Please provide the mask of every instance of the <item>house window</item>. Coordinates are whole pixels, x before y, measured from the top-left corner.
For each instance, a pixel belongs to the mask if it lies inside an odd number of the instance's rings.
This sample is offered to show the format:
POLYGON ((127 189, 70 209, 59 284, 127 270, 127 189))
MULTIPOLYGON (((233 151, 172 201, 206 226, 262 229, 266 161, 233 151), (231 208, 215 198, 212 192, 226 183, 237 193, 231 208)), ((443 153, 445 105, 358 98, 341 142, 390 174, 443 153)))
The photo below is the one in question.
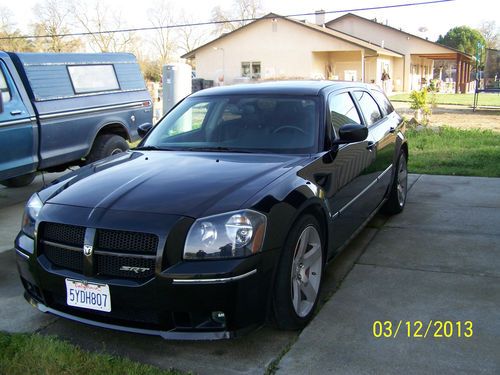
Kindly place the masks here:
POLYGON ((84 65, 68 66, 68 70, 75 93, 78 94, 95 92, 116 90, 120 89, 114 68, 110 63, 105 65, 84 65))
POLYGON ((261 62, 242 62, 241 65, 241 73, 242 77, 247 77, 253 79, 260 79, 261 75, 261 62))

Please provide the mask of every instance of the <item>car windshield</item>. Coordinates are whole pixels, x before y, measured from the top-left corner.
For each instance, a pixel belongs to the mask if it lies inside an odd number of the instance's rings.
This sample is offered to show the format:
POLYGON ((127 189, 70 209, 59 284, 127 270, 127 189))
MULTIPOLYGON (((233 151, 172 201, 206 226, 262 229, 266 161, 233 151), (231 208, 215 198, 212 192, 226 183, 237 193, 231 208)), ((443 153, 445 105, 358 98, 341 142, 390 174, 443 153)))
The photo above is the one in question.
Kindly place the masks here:
POLYGON ((318 139, 318 101, 317 97, 293 96, 278 96, 214 96, 187 98, 162 119, 139 148, 200 151, 293 153, 310 153, 315 152, 318 139))

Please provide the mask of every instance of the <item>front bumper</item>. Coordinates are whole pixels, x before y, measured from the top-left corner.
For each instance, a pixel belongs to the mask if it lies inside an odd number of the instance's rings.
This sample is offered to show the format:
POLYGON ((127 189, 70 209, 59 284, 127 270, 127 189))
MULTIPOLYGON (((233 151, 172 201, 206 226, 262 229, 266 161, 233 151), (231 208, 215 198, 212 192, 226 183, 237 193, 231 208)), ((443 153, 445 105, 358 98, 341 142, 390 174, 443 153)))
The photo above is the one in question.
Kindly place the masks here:
POLYGON ((272 273, 277 251, 267 251, 249 258, 217 261, 180 262, 160 272, 155 272, 155 276, 145 281, 114 278, 90 277, 67 270, 54 267, 44 260, 43 256, 37 257, 34 240, 21 233, 16 240, 17 263, 22 282, 25 288, 25 298, 41 311, 83 323, 106 328, 136 333, 161 336, 166 339, 189 340, 211 340, 232 338, 265 323, 270 296, 272 273), (112 309, 109 313, 68 306, 66 302, 65 278, 98 283, 105 283, 109 285, 112 309))

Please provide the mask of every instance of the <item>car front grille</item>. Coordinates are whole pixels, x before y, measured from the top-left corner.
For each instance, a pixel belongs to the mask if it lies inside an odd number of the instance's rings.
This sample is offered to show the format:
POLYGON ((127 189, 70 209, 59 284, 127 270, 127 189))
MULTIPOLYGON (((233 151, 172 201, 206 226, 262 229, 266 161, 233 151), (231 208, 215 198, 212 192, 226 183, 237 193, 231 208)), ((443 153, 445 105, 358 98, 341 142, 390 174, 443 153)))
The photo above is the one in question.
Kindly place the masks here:
POLYGON ((42 247, 45 255, 53 265, 80 273, 84 272, 83 271, 83 262, 84 258, 83 251, 74 251, 66 249, 52 245, 46 244, 42 247))
MULTIPOLYGON (((158 243, 158 236, 148 233, 103 229, 96 229, 93 243, 92 266, 91 271, 87 267, 86 276, 109 276, 122 278, 137 279, 147 278, 154 275, 155 266, 158 243)), ((39 241, 39 256, 44 255, 51 264, 56 267, 84 274, 85 270, 85 256, 82 251, 85 240, 86 227, 55 223, 44 222, 40 224, 38 237, 39 241)))
POLYGON ((113 251, 155 254, 158 244, 158 237, 152 234, 137 232, 110 230, 106 230, 98 229, 96 233, 96 247, 99 249, 113 251))

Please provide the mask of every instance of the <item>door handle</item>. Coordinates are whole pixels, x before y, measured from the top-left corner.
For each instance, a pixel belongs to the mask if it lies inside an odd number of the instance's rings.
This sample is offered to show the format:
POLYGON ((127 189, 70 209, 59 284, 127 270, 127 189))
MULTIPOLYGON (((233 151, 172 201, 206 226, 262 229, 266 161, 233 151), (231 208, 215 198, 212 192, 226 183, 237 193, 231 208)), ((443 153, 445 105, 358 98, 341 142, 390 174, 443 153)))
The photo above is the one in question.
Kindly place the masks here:
POLYGON ((375 149, 376 143, 377 142, 370 141, 367 144, 367 150, 372 151, 373 151, 374 147, 375 149))
POLYGON ((394 127, 390 127, 389 132, 390 133, 394 133, 396 130, 396 128, 394 127))
POLYGON ((14 116, 15 115, 19 115, 23 112, 20 110, 13 110, 9 113, 14 116))

